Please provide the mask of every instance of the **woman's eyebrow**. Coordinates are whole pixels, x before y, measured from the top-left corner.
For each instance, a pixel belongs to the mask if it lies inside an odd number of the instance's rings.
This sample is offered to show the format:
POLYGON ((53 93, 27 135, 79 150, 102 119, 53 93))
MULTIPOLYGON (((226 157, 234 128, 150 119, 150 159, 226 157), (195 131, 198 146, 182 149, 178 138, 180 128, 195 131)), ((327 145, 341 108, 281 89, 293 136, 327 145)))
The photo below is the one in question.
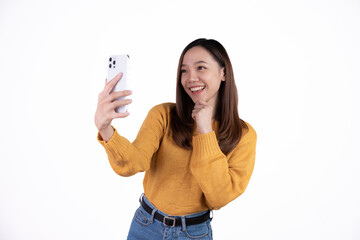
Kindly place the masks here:
MULTIPOLYGON (((194 63, 195 64, 199 64, 203 63, 208 64, 206 61, 200 60, 194 63)), ((185 64, 181 64, 181 68, 182 67, 188 66, 185 64)))
POLYGON ((207 62, 202 60, 198 61, 194 63, 197 64, 203 63, 207 64, 207 62))

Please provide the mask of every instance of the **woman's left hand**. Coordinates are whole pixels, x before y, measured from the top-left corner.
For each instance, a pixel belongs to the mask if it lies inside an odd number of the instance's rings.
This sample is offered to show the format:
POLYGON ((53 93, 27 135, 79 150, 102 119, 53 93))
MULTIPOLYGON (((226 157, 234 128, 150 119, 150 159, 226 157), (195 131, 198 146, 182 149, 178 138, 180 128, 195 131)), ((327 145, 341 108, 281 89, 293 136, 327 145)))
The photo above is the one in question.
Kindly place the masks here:
POLYGON ((192 112, 192 117, 195 121, 197 125, 198 130, 200 134, 204 134, 209 133, 213 131, 212 126, 213 107, 203 100, 198 100, 195 104, 194 108, 192 112))

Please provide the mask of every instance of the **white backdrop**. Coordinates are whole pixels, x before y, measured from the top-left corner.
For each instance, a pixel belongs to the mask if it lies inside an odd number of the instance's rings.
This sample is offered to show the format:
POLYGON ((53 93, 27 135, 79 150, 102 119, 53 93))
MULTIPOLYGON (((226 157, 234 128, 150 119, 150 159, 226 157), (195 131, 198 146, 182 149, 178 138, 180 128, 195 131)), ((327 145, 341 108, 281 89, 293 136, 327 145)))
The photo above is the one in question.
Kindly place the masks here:
POLYGON ((129 118, 113 122, 121 134, 133 140, 149 109, 156 104, 175 100, 175 82, 177 62, 183 48, 191 41, 200 37, 217 39, 226 47, 233 64, 240 98, 239 107, 241 117, 252 124, 258 135, 256 166, 248 188, 242 196, 214 214, 213 226, 215 239, 277 240, 300 239, 360 239, 360 195, 359 112, 360 48, 360 4, 359 0, 255 1, 213 1, 205 0, 159 1, 22 1, 0 0, 0 240, 37 239, 125 239, 142 190, 142 172, 130 178, 121 178, 112 171, 102 147, 96 140, 97 131, 93 121, 98 93, 102 90, 106 75, 106 61, 109 54, 127 53, 131 55, 131 88, 134 92, 129 118))

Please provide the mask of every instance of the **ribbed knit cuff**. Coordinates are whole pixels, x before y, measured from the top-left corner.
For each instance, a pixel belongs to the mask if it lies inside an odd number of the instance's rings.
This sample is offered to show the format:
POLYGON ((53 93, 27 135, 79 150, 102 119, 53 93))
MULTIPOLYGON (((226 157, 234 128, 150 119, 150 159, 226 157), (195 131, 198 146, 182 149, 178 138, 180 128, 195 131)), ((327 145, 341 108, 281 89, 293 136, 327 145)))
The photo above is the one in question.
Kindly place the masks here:
POLYGON ((201 164, 201 160, 203 159, 205 160, 218 154, 222 154, 222 152, 218 144, 218 143, 215 132, 213 130, 212 132, 205 134, 201 134, 193 137, 192 144, 193 142, 193 157, 194 159, 198 159, 200 160, 199 164, 201 164))
POLYGON ((125 138, 119 135, 119 134, 115 128, 114 129, 114 133, 108 142, 106 142, 104 141, 99 132, 97 138, 99 142, 105 149, 109 157, 112 156, 123 156, 126 151, 126 150, 128 147, 130 142, 125 138))

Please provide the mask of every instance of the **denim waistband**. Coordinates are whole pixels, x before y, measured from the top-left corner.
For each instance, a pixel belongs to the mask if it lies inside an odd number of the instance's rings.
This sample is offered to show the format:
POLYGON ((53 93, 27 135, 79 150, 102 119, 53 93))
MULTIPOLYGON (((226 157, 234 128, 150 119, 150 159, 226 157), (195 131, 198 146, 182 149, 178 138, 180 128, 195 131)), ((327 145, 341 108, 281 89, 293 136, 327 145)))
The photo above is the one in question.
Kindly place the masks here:
MULTIPOLYGON (((145 194, 142 194, 139 200, 143 199, 144 202, 149 206, 154 209, 158 212, 166 216, 173 217, 183 217, 187 218, 200 216, 203 215, 208 212, 208 210, 188 215, 170 215, 161 211, 154 206, 146 197, 145 194)), ((211 211, 211 216, 212 214, 212 209, 211 211)))

